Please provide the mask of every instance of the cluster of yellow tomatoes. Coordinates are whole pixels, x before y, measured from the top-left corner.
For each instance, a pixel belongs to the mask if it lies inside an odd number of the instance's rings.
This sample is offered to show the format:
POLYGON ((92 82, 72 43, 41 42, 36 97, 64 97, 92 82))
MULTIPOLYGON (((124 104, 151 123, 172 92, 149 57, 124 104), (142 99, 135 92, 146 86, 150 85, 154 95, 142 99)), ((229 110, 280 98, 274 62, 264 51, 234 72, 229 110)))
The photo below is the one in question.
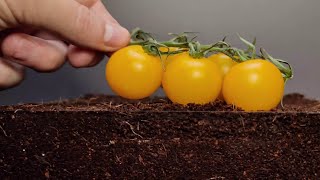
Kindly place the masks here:
POLYGON ((285 80, 283 75, 277 66, 270 62, 264 59, 252 59, 241 62, 236 62, 230 57, 222 53, 215 53, 207 57, 196 58, 191 56, 188 51, 182 51, 181 53, 170 55, 169 51, 178 51, 179 47, 163 47, 159 48, 159 52, 168 52, 160 56, 156 56, 146 52, 144 48, 140 45, 132 45, 115 52, 110 58, 106 67, 106 78, 109 85, 116 94, 127 99, 142 99, 151 96, 158 88, 162 87, 166 95, 172 102, 184 105, 191 103, 198 104, 204 104, 213 102, 217 99, 223 100, 230 104, 247 111, 266 111, 275 108, 280 102, 284 94, 285 80))

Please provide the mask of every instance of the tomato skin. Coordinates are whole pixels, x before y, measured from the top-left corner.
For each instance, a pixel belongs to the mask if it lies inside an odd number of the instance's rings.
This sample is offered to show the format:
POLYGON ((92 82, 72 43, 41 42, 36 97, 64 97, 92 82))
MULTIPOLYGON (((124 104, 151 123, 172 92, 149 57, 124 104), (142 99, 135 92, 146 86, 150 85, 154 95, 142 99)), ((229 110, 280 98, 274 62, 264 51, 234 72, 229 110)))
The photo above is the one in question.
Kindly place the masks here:
MULTIPOLYGON (((189 52, 181 52, 183 53, 175 54, 166 54, 161 56, 161 59, 164 65, 164 67, 165 67, 175 59, 176 59, 176 57, 182 54, 187 53, 189 52)), ((161 47, 158 49, 162 52, 169 52, 167 51, 171 52, 181 50, 181 48, 175 47, 171 47, 167 48, 165 47, 161 47)))
POLYGON ((172 102, 184 105, 191 103, 198 104, 206 104, 215 100, 218 96, 221 90, 222 82, 222 75, 217 65, 213 62, 207 59, 208 58, 195 59, 185 53, 178 56, 166 67, 163 78, 162 83, 163 88, 167 96, 172 102))
POLYGON ((147 97, 151 95, 160 87, 163 71, 162 65, 158 57, 149 55, 145 52, 141 46, 135 45, 137 46, 129 46, 119 50, 112 55, 108 62, 106 66, 106 78, 109 85, 114 92, 118 95, 125 98, 130 99, 142 99, 147 97))
POLYGON ((220 68, 223 75, 224 77, 227 74, 234 65, 239 64, 233 60, 233 59, 226 55, 222 53, 217 53, 219 54, 215 54, 207 58, 215 62, 219 67, 220 68))
MULTIPOLYGON (((217 64, 222 73, 223 77, 224 78, 226 74, 230 71, 230 69, 238 63, 233 60, 233 59, 226 55, 222 53, 218 53, 210 56, 208 58, 217 64)), ((224 100, 222 93, 222 91, 217 99, 224 100)))
POLYGON ((268 111, 276 107, 280 102, 283 96, 284 92, 284 80, 281 73, 277 67, 268 61, 259 59, 249 60, 245 62, 235 65, 224 78, 223 87, 222 91, 224 98, 228 104, 234 105, 246 111, 268 111))

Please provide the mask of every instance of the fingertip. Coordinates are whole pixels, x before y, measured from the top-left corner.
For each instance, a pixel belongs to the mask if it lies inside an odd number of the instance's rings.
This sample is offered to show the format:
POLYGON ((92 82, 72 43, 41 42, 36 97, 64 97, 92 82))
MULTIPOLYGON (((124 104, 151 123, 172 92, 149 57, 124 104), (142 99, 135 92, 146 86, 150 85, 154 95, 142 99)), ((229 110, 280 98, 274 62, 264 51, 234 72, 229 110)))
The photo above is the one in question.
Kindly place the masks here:
POLYGON ((105 36, 104 36, 106 47, 106 51, 111 52, 118 50, 128 45, 130 41, 130 34, 128 30, 118 24, 114 24, 110 25, 108 24, 106 25, 105 36))
POLYGON ((1 47, 0 47, 3 54, 10 57, 17 58, 24 55, 21 55, 17 49, 20 49, 21 45, 22 47, 24 43, 24 34, 20 33, 13 33, 8 35, 2 40, 1 47))

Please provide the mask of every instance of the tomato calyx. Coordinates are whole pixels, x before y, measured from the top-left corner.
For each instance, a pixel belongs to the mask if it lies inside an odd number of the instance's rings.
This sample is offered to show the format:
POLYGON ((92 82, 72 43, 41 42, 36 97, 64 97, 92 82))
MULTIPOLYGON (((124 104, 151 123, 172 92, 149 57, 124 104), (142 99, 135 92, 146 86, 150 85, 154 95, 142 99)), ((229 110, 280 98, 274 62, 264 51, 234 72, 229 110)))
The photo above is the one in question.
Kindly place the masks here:
POLYGON ((293 71, 291 65, 286 61, 279 59, 274 58, 269 54, 262 47, 260 50, 260 54, 257 54, 256 42, 257 40, 255 37, 252 43, 243 38, 238 34, 239 39, 247 46, 246 50, 239 49, 230 45, 230 44, 226 42, 226 36, 222 40, 212 44, 207 45, 203 45, 198 41, 196 41, 197 36, 189 37, 190 34, 194 34, 194 32, 186 32, 179 34, 168 33, 174 38, 166 41, 159 42, 153 37, 151 33, 144 32, 142 29, 137 28, 132 31, 130 45, 141 45, 146 53, 150 55, 162 57, 164 55, 167 57, 173 55, 188 52, 190 56, 196 59, 200 59, 207 56, 211 54, 223 53, 231 58, 236 62, 240 63, 248 60, 257 59, 263 59, 269 61, 275 65, 280 71, 283 75, 286 82, 289 79, 293 78, 293 71), (167 51, 160 51, 159 48, 167 48, 167 51), (169 49, 174 47, 178 49, 174 50, 169 49))

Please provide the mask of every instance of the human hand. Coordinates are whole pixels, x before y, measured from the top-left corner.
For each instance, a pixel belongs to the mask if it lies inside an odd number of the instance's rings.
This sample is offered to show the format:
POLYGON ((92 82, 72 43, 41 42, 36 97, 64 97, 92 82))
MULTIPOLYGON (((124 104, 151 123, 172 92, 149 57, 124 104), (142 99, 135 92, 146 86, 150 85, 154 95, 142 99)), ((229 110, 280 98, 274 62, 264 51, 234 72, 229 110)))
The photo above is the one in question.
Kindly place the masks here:
POLYGON ((67 58, 71 65, 77 68, 95 66, 103 57, 102 52, 111 52, 119 49, 125 46, 129 43, 130 37, 129 32, 118 23, 108 12, 100 0, 0 0, 0 89, 4 89, 12 87, 18 84, 23 80, 25 66, 41 72, 50 72, 55 70, 62 66, 67 58))

